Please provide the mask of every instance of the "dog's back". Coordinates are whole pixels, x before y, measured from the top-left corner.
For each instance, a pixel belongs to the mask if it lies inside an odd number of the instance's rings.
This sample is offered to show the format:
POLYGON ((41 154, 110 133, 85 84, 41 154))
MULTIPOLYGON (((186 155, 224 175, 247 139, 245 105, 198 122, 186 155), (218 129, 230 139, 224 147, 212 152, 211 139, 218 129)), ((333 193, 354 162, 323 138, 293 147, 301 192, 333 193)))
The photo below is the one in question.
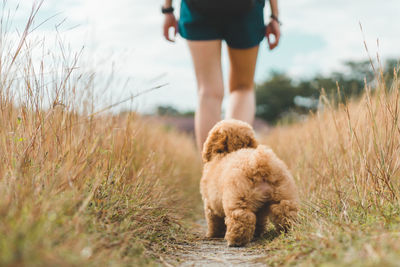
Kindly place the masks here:
MULTIPOLYGON (((224 216, 222 200, 224 189, 237 191, 237 193, 246 192, 253 194, 250 190, 256 194, 250 199, 257 199, 256 203, 266 200, 267 189, 267 185, 260 185, 260 190, 254 190, 255 185, 257 174, 251 173, 253 170, 260 169, 255 166, 259 162, 254 160, 254 156, 255 150, 258 146, 253 129, 249 124, 238 120, 225 120, 218 123, 212 128, 204 145, 203 150, 203 158, 204 164, 203 176, 201 180, 201 193, 204 199, 206 198, 213 205, 213 209, 218 212, 219 216, 224 216)), ((250 196, 242 196, 247 199, 250 196)))
POLYGON ((208 237, 218 237, 226 231, 225 237, 229 245, 236 246, 244 245, 250 241, 254 233, 262 232, 267 215, 278 229, 288 229, 296 215, 298 206, 297 191, 294 181, 285 164, 277 158, 273 151, 265 146, 257 144, 251 126, 239 121, 229 120, 218 123, 210 132, 203 149, 204 170, 201 182, 201 193, 203 198, 208 227, 208 237))
MULTIPOLYGON (((232 120, 225 120, 218 123, 210 130, 207 140, 204 144, 202 156, 204 164, 203 176, 201 180, 201 193, 204 201, 210 203, 214 211, 218 213, 219 216, 224 216, 222 204, 222 188, 224 185, 223 177, 232 177, 235 172, 235 163, 234 156, 236 151, 243 151, 247 148, 256 148, 258 144, 255 138, 254 132, 250 125, 242 121, 230 119, 232 120), (224 172, 228 169, 232 169, 231 175, 225 175, 224 172)), ((238 167, 241 162, 237 162, 238 167)))
POLYGON ((256 211, 267 202, 275 202, 281 199, 297 199, 297 190, 293 179, 285 164, 275 155, 273 151, 266 146, 259 144, 257 148, 245 148, 223 155, 221 153, 205 164, 203 175, 201 182, 201 192, 203 196, 210 198, 211 202, 215 204, 215 208, 221 216, 224 215, 223 197, 236 199, 244 199, 245 204, 249 209, 256 211))

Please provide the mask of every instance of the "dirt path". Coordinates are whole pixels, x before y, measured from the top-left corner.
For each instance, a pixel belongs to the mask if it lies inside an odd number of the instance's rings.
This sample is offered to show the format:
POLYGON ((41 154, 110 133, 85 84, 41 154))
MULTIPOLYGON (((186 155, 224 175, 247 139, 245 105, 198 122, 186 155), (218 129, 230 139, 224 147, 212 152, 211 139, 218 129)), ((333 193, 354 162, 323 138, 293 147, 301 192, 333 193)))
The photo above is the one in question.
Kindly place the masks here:
MULTIPOLYGON (((198 267, 203 266, 211 267, 228 266, 266 266, 265 261, 266 256, 264 251, 251 244, 245 247, 240 248, 234 247, 228 247, 224 239, 215 239, 209 240, 200 238, 198 239, 186 244, 182 244, 180 249, 174 253, 175 261, 162 262, 167 266, 179 266, 183 267, 194 266, 198 267)), ((199 237, 204 236, 206 225, 204 220, 198 223, 199 237)))

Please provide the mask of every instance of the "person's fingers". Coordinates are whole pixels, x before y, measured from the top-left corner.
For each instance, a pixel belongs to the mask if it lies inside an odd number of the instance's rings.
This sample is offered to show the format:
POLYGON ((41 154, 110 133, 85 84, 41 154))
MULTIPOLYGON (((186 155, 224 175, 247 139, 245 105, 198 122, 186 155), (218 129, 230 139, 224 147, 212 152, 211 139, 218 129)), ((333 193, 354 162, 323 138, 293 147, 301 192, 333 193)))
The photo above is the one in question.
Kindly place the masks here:
POLYGON ((276 39, 277 37, 277 42, 279 42, 281 35, 280 31, 278 29, 276 36, 277 36, 276 39))
POLYGON ((175 38, 179 30, 178 25, 178 21, 175 21, 174 28, 174 38, 175 38))
POLYGON ((271 44, 272 48, 275 48, 277 45, 278 39, 277 41, 277 36, 274 32, 272 35, 274 36, 274 40, 271 44))
POLYGON ((174 39, 170 37, 170 33, 169 32, 170 28, 173 28, 174 30, 174 36, 176 36, 177 32, 177 21, 173 15, 166 15, 163 27, 163 34, 166 40, 172 42, 174 42, 174 39))
POLYGON ((165 39, 169 41, 169 35, 168 31, 169 27, 166 21, 163 26, 163 34, 165 38, 165 39))
POLYGON ((275 42, 270 45, 270 50, 272 50, 277 46, 277 42, 275 42))
POLYGON ((169 35, 169 30, 171 26, 170 25, 166 25, 164 28, 164 37, 165 37, 167 41, 172 42, 173 42, 175 41, 171 39, 169 35))
POLYGON ((165 39, 168 40, 169 36, 168 38, 168 30, 165 26, 164 28, 163 33, 165 39))
POLYGON ((274 22, 272 22, 268 24, 266 28, 266 36, 270 51, 271 50, 273 50, 278 45, 280 38, 280 32, 279 25, 275 25, 271 24, 274 22), (273 35, 273 39, 272 41, 271 35, 273 35))
POLYGON ((275 40, 276 46, 279 44, 281 33, 280 35, 280 31, 278 28, 275 35, 276 41, 275 40))
POLYGON ((278 39, 276 35, 274 34, 273 33, 275 40, 273 43, 272 42, 270 47, 271 49, 271 50, 278 46, 278 39))
POLYGON ((271 50, 271 42, 270 38, 271 30, 269 24, 266 29, 266 36, 269 47, 271 50))
POLYGON ((273 42, 269 42, 270 50, 272 50, 278 46, 280 38, 280 32, 279 28, 275 28, 271 27, 269 35, 270 34, 272 34, 274 36, 274 40, 273 42))

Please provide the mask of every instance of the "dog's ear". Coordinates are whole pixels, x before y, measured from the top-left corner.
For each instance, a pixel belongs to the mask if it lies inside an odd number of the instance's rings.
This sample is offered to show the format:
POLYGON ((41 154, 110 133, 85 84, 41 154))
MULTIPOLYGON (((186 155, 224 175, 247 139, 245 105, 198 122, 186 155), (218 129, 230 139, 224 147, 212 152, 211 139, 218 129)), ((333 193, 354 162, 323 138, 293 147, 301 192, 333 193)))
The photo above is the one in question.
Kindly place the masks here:
POLYGON ((248 147, 251 148, 257 148, 259 144, 258 143, 254 136, 248 136, 248 147))
POLYGON ((217 131, 210 132, 210 134, 207 139, 205 143, 204 142, 202 157, 204 162, 208 162, 212 160, 213 155, 218 154, 226 153, 228 150, 228 138, 227 134, 225 130, 221 128, 217 131))
POLYGON ((254 132, 250 125, 246 123, 240 121, 234 120, 226 120, 218 123, 210 130, 209 134, 205 143, 204 143, 202 156, 203 162, 207 162, 211 161, 214 155, 221 154, 227 154, 238 150, 244 148, 255 148, 259 145, 255 138, 254 132))
POLYGON ((251 129, 239 129, 236 131, 230 131, 228 135, 227 139, 229 139, 229 142, 227 142, 227 147, 226 152, 228 153, 244 148, 256 148, 258 145, 258 143, 254 137, 253 132, 251 129))

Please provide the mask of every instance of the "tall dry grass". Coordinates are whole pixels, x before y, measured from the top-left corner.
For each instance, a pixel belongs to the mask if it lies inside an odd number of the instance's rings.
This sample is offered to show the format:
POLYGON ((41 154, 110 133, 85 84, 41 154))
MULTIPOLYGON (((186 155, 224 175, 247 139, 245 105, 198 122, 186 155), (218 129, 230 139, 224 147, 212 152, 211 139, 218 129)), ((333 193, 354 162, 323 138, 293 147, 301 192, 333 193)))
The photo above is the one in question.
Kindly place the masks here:
POLYGON ((104 112, 94 116, 89 114, 98 109, 93 94, 95 87, 94 74, 81 71, 79 53, 68 51, 63 43, 59 42, 59 51, 47 50, 41 38, 31 38, 31 32, 36 26, 35 17, 40 7, 40 3, 33 8, 24 31, 19 34, 12 30, 8 15, 3 15, 1 22, 0 45, 0 266, 52 266, 91 265, 110 266, 149 264, 148 257, 166 250, 185 235, 179 219, 198 203, 198 181, 200 170, 198 155, 190 138, 146 121, 134 113, 115 115, 104 112), (35 60, 39 54, 39 61, 35 60))
POLYGON ((393 84, 385 84, 383 74, 378 72, 375 84, 365 86, 365 93, 361 99, 349 101, 345 104, 336 105, 323 96, 324 109, 309 117, 306 121, 290 126, 276 127, 265 140, 290 167, 298 184, 302 201, 301 220, 293 236, 273 241, 268 247, 277 251, 268 260, 270 264, 298 264, 307 266, 313 264, 365 266, 385 264, 389 266, 396 265, 400 262, 399 228, 400 224, 400 121, 400 86, 397 76, 399 70, 393 70, 395 74, 393 84))

